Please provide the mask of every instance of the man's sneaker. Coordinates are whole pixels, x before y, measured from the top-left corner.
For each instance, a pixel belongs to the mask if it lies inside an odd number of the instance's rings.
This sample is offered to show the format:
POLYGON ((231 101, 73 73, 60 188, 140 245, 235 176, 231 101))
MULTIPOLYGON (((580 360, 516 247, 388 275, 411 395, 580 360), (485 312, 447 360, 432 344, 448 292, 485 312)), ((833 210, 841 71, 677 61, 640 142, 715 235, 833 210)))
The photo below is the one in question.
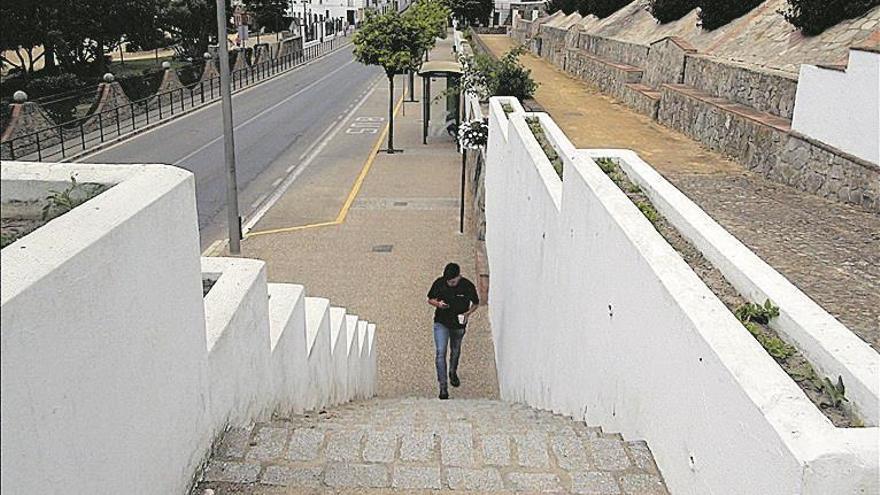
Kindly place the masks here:
POLYGON ((447 388, 444 387, 440 389, 439 399, 443 400, 447 400, 449 397, 447 388))
POLYGON ((449 377, 450 383, 453 387, 457 387, 461 384, 459 378, 455 372, 450 372, 449 377))

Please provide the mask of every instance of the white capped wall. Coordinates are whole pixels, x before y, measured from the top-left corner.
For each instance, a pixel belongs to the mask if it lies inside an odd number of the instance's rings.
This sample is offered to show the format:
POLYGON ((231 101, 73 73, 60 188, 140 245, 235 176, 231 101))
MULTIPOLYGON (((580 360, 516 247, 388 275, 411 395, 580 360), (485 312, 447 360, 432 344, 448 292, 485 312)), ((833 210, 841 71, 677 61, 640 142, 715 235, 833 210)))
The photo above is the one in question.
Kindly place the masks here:
POLYGON ((880 164, 880 52, 852 49, 850 53, 848 66, 844 72, 810 65, 802 65, 799 76, 792 125, 791 129, 875 164, 880 164))

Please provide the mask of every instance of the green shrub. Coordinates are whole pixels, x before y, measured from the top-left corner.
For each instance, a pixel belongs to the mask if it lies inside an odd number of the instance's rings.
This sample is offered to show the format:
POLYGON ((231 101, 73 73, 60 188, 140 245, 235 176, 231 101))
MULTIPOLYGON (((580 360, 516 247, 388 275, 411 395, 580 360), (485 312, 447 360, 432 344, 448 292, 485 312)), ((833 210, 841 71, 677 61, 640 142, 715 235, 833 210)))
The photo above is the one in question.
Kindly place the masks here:
POLYGON ((604 18, 609 16, 631 2, 628 0, 581 0, 578 10, 584 16, 592 14, 600 18, 604 18))
POLYGON ((880 4, 880 0, 788 0, 789 8, 782 13, 785 19, 800 30, 806 35, 816 35, 843 20, 859 17, 880 4))
POLYGON ((661 24, 671 22, 680 19, 698 6, 698 0, 651 0, 648 6, 649 11, 661 24))
POLYGON ((700 11, 699 18, 700 25, 703 29, 712 30, 725 25, 731 21, 747 13, 762 3, 762 0, 699 0, 700 11))
POLYGON ((26 90, 30 99, 62 93, 81 88, 86 85, 77 75, 70 73, 63 73, 61 74, 33 79, 27 86, 26 90))
POLYGON ((531 98, 539 85, 531 77, 531 72, 519 63, 519 57, 525 52, 525 48, 521 46, 510 50, 499 61, 482 54, 471 57, 461 56, 459 60, 463 69, 461 87, 464 92, 484 100, 492 96, 512 96, 522 100, 531 98))

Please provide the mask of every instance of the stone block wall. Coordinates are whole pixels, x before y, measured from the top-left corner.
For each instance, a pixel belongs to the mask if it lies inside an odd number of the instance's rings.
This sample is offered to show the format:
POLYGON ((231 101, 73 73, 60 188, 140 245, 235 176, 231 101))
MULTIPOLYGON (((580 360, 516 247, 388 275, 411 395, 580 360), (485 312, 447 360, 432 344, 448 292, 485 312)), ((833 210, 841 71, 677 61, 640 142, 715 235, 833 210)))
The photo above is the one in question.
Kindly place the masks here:
POLYGON ((756 67, 748 67, 699 55, 688 55, 684 75, 684 83, 720 97, 790 120, 793 113, 797 83, 797 78, 784 73, 766 71, 756 67))
POLYGON ((787 184, 826 198, 859 205, 871 211, 880 212, 880 169, 877 165, 841 151, 795 132, 791 132, 776 155, 779 159, 765 174, 770 179, 787 184))
POLYGON ((682 83, 684 79, 685 68, 688 55, 696 52, 686 41, 672 37, 666 37, 651 44, 645 63, 645 76, 643 81, 646 85, 656 88, 668 83, 675 84, 682 83))
POLYGON ((564 67, 566 55, 566 38, 569 30, 554 27, 544 26, 541 30, 541 42, 539 55, 550 60, 555 66, 564 67))
POLYGON ((604 59, 586 53, 582 50, 569 49, 565 71, 580 79, 587 81, 601 89, 601 90, 617 97, 623 97, 625 85, 640 82, 642 71, 628 66, 611 63, 604 59))
POLYGON ((638 67, 645 67, 650 47, 646 46, 593 35, 584 32, 580 32, 576 46, 598 57, 611 61, 638 67))
MULTIPOLYGON (((82 123, 83 131, 87 133, 96 131, 100 128, 115 127, 118 121, 120 126, 127 124, 132 118, 132 107, 129 99, 118 82, 101 83, 97 90, 99 94, 96 105, 89 112, 90 117, 82 123)), ((78 127, 71 131, 76 137, 82 132, 78 127)))
POLYGON ((660 102, 659 93, 645 86, 636 84, 628 84, 624 85, 622 93, 619 97, 624 104, 642 114, 650 117, 656 120, 660 102))
POLYGON ((704 99, 693 97, 673 86, 664 86, 657 119, 662 124, 682 132, 713 150, 732 157, 744 166, 773 180, 828 199, 859 205, 871 211, 880 212, 880 167, 784 128, 763 123, 704 99))

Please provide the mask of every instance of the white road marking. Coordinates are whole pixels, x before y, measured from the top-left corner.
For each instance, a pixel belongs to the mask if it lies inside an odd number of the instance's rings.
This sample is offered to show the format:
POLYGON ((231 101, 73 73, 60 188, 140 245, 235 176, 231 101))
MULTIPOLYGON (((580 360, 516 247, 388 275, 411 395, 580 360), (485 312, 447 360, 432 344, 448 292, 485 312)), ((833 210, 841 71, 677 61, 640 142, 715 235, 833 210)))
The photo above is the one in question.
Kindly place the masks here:
POLYGON ((266 193, 261 196, 251 203, 251 208, 255 208, 263 201, 267 198, 268 194, 269 193, 266 193))
POLYGON ((375 89, 378 81, 377 79, 345 118, 338 122, 330 125, 324 133, 325 134, 329 133, 303 162, 296 167, 294 172, 290 174, 262 205, 246 220, 242 227, 242 233, 246 235, 284 194, 299 176, 344 126, 345 122, 355 113, 358 111, 375 89))
POLYGON ((276 187, 283 181, 283 177, 279 177, 274 181, 272 183, 272 187, 276 187))
MULTIPOLYGON (((133 139, 142 137, 157 131, 163 129, 167 123, 182 121, 214 106, 221 102, 220 97, 214 101, 207 103, 181 117, 174 119, 170 119, 166 122, 153 128, 131 137, 132 139, 126 139, 105 148, 96 150, 93 152, 84 154, 75 160, 77 162, 91 156, 111 150, 119 146, 127 144, 133 139)), ((307 62, 276 74, 256 83, 237 90, 233 92, 232 97, 234 99, 242 95, 262 86, 264 82, 268 82, 286 77, 300 72, 300 69, 308 67, 326 59, 322 56, 313 59, 307 62)), ((326 54, 326 56, 342 53, 342 47, 338 49, 326 54)))
MULTIPOLYGON (((300 90, 279 101, 275 104, 265 109, 243 122, 234 127, 234 130, 238 130, 246 126, 294 98, 311 89, 332 76, 355 62, 353 59, 344 64, 311 83, 300 90)), ((223 139, 223 135, 220 135, 182 158, 174 162, 173 165, 178 165, 199 153, 223 139)))

